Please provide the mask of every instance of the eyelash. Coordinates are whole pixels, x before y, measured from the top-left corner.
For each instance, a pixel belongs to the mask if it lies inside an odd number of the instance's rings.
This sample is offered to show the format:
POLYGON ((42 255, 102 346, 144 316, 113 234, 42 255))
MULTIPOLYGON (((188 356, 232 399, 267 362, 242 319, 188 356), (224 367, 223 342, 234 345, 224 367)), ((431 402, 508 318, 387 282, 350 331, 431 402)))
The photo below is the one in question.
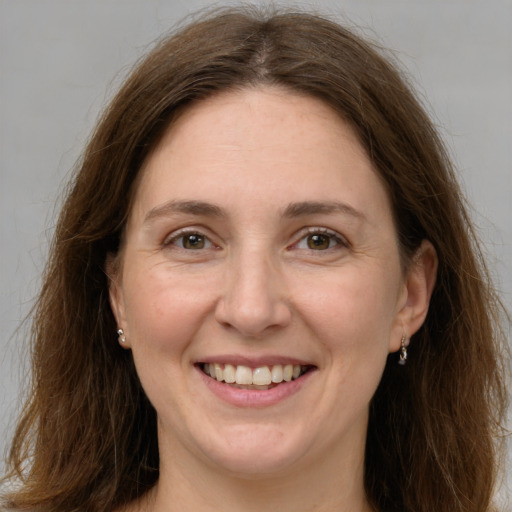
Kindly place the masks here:
MULTIPOLYGON (((321 252, 331 250, 336 248, 336 246, 347 247, 349 246, 348 241, 336 232, 326 228, 318 227, 308 227, 301 233, 298 241, 292 244, 287 248, 295 250, 307 250, 315 252, 321 252), (308 245, 307 247, 299 247, 302 242, 308 243, 308 237, 315 237, 313 236, 327 237, 329 245, 324 248, 320 248, 320 243, 315 250, 308 245), (337 245, 331 247, 331 241, 337 245)), ((173 246, 183 250, 190 251, 217 248, 209 238, 198 230, 185 228, 173 234, 164 241, 163 246, 166 247, 173 246), (200 239, 199 244, 203 243, 203 246, 196 248, 184 247, 186 237, 192 237, 196 236, 200 239), (182 243, 176 243, 181 239, 182 243)))

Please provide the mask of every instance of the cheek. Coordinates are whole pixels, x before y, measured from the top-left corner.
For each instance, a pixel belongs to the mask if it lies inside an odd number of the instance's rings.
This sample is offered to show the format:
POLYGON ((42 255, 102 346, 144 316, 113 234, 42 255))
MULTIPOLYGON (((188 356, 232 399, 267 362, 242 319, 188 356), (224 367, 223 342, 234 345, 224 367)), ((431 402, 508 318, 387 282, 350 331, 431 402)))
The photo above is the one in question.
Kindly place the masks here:
POLYGON ((138 376, 148 397, 159 413, 167 411, 178 411, 189 407, 181 398, 187 395, 183 375, 192 368, 189 363, 189 349, 210 308, 211 298, 205 291, 205 280, 181 278, 162 267, 145 272, 133 273, 126 282, 125 290, 127 319, 132 353, 138 376), (169 392, 169 385, 177 392, 169 392))
POLYGON ((164 352, 182 353, 195 331, 200 327, 201 323, 211 306, 212 298, 208 291, 214 288, 205 284, 204 277, 180 277, 178 272, 171 272, 162 265, 137 274, 133 274, 126 284, 125 290, 127 319, 134 356, 141 352, 158 354, 164 352))
POLYGON ((376 273, 351 273, 340 272, 339 275, 333 275, 331 279, 323 281, 322 286, 307 286, 303 294, 305 307, 308 311, 308 316, 317 326, 327 333, 340 333, 353 334, 358 338, 365 332, 383 330, 389 330, 395 316, 397 295, 396 284, 382 276, 378 278, 376 273))

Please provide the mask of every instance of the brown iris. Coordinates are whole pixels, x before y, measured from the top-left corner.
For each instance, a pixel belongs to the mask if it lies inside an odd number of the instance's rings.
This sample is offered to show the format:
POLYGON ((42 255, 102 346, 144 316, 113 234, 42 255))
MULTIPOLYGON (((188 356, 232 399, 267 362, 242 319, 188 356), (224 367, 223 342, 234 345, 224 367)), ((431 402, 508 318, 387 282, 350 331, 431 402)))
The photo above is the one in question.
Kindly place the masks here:
POLYGON ((323 234, 313 234, 308 236, 307 240, 307 244, 309 249, 318 250, 324 250, 329 248, 330 244, 330 236, 323 234))
POLYGON ((205 237, 201 235, 197 234, 184 235, 182 245, 183 243, 183 248, 188 249, 203 249, 205 245, 205 237))

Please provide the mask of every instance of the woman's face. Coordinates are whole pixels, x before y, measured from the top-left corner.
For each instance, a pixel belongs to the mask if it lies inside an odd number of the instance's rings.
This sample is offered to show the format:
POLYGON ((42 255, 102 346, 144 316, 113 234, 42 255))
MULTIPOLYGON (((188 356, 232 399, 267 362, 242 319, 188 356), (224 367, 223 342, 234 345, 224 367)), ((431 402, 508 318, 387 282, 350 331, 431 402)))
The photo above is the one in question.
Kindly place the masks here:
POLYGON ((191 106, 168 131, 145 163, 129 219, 118 272, 113 275, 111 298, 119 326, 123 328, 145 391, 157 411, 161 460, 168 454, 179 461, 201 461, 211 467, 251 475, 293 471, 333 459, 362 462, 370 401, 380 380, 388 353, 399 349, 402 334, 412 334, 411 296, 407 277, 401 269, 396 232, 386 191, 351 128, 321 101, 274 88, 260 88, 224 93, 191 106))

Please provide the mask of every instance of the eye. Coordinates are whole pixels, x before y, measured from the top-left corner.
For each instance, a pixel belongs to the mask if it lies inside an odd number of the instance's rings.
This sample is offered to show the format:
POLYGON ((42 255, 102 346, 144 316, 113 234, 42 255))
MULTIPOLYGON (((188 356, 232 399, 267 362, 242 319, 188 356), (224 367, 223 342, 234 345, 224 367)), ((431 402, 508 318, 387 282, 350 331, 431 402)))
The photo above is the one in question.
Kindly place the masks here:
POLYGON ((322 234, 314 234, 306 236, 306 242, 309 249, 318 250, 324 250, 330 248, 332 242, 332 238, 328 235, 322 234))
POLYGON ((294 248, 299 249, 317 251, 324 251, 338 247, 345 247, 348 245, 344 238, 335 232, 324 228, 308 228, 307 234, 300 239, 294 246, 294 248))
POLYGON ((197 234, 187 234, 179 238, 181 246, 185 249, 193 249, 193 250, 206 248, 204 247, 208 245, 208 240, 203 235, 197 234))
POLYGON ((194 232, 180 232, 175 234, 165 241, 164 246, 173 246, 181 249, 190 250, 196 250, 209 249, 213 247, 212 242, 204 235, 200 233, 194 232))

